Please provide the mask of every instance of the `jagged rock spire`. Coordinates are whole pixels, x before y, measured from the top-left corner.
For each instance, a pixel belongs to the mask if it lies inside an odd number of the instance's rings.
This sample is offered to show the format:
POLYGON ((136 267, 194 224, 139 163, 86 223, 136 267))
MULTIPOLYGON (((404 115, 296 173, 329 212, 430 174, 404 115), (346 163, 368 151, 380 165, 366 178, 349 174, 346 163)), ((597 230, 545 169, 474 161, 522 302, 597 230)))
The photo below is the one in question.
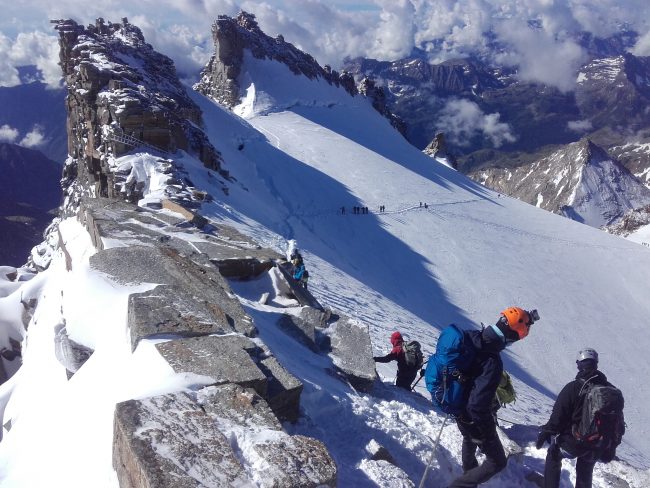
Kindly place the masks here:
POLYGON ((430 143, 423 151, 424 153, 433 158, 439 157, 444 158, 449 162, 454 169, 457 169, 457 161, 455 157, 449 153, 447 146, 446 141, 444 134, 440 132, 436 134, 434 138, 430 143))
POLYGON ((200 81, 193 87, 199 92, 230 108, 234 107, 239 102, 240 92, 238 79, 243 63, 244 49, 249 50, 254 57, 260 59, 273 59, 287 65, 292 72, 306 76, 311 79, 320 78, 338 86, 342 86, 352 95, 357 93, 354 83, 350 83, 351 76, 346 73, 342 75, 328 67, 322 68, 313 57, 285 41, 282 35, 273 38, 265 34, 259 27, 254 15, 242 10, 235 19, 221 14, 212 27, 215 52, 202 72, 200 81))

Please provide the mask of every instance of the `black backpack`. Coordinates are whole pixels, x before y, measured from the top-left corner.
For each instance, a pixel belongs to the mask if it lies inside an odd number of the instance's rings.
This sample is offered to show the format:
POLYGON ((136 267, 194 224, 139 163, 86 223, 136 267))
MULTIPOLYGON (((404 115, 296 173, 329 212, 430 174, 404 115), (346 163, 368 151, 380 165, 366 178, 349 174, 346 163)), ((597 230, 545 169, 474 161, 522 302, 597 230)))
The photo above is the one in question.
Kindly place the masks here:
POLYGON ((621 443, 625 428, 624 415, 623 417, 624 399, 622 393, 619 389, 610 384, 594 384, 586 380, 579 394, 582 398, 582 414, 579 422, 572 429, 574 437, 583 444, 593 448, 599 448, 610 453, 612 458, 617 446, 621 443))
POLYGON ((420 343, 416 341, 411 341, 406 343, 402 346, 404 351, 406 364, 410 367, 417 368, 421 368, 423 364, 423 355, 420 343))

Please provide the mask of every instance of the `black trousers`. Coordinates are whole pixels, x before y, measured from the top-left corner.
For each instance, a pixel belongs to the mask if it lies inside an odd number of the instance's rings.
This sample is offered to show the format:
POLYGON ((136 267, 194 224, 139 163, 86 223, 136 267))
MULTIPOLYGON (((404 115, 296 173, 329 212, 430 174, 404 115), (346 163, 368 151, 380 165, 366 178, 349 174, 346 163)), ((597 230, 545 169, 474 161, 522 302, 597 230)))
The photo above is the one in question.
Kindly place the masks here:
POLYGON ((481 432, 472 424, 457 420, 458 427, 463 437, 462 450, 462 466, 464 473, 450 484, 448 488, 473 488, 487 481, 507 466, 507 458, 504 449, 496 432, 496 426, 492 426, 485 432, 481 432), (486 458, 480 466, 476 457, 476 452, 479 447, 486 458))
POLYGON ((544 474, 544 488, 558 488, 560 483, 562 459, 573 459, 577 458, 576 465, 576 481, 575 488, 592 488, 592 479, 595 462, 594 451, 583 448, 577 445, 570 434, 562 434, 553 440, 547 452, 544 474))
POLYGON ((404 369, 406 368, 398 369, 396 381, 396 386, 406 389, 410 391, 411 390, 411 386, 417 374, 418 370, 416 369, 404 369))

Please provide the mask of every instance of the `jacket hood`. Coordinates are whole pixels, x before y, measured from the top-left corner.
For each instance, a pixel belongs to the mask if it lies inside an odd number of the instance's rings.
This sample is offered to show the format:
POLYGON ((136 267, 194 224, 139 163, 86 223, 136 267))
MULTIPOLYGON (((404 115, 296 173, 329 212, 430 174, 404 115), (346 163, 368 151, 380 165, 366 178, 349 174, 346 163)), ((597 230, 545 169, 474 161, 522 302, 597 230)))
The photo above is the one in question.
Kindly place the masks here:
POLYGON ((402 343, 403 343, 403 338, 400 332, 394 332, 391 336, 390 341, 393 346, 396 346, 402 343))
POLYGON ((492 327, 487 327, 478 333, 478 339, 480 343, 479 349, 485 352, 490 353, 499 353, 505 348, 505 344, 502 338, 497 334, 492 327))

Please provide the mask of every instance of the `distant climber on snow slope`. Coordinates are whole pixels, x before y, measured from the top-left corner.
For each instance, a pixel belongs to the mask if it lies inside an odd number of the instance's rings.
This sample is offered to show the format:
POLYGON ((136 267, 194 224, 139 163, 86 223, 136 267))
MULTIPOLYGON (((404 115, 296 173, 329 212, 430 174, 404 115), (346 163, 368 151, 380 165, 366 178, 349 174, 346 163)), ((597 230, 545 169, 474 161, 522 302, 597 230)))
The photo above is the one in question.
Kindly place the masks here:
POLYGON ((377 356, 373 357, 374 362, 387 363, 393 361, 397 361, 397 371, 396 386, 409 390, 411 390, 411 386, 418 372, 422 368, 423 360, 423 356, 421 351, 420 344, 416 341, 411 341, 405 344, 401 332, 395 331, 391 336, 390 341, 393 346, 391 352, 384 356, 377 356))
POLYGON ((450 488, 473 487, 485 482, 505 468, 507 461, 505 452, 497 433, 494 406, 495 395, 503 376, 503 364, 499 354, 504 348, 526 337, 532 324, 540 318, 536 310, 527 311, 518 307, 509 307, 503 311, 495 324, 480 330, 463 331, 453 324, 444 329, 438 339, 435 354, 429 359, 425 375, 425 380, 434 404, 437 408, 455 419, 463 438, 462 447, 462 464, 463 474, 450 484, 450 488), (480 466, 475 455, 478 447, 486 457, 480 466))

